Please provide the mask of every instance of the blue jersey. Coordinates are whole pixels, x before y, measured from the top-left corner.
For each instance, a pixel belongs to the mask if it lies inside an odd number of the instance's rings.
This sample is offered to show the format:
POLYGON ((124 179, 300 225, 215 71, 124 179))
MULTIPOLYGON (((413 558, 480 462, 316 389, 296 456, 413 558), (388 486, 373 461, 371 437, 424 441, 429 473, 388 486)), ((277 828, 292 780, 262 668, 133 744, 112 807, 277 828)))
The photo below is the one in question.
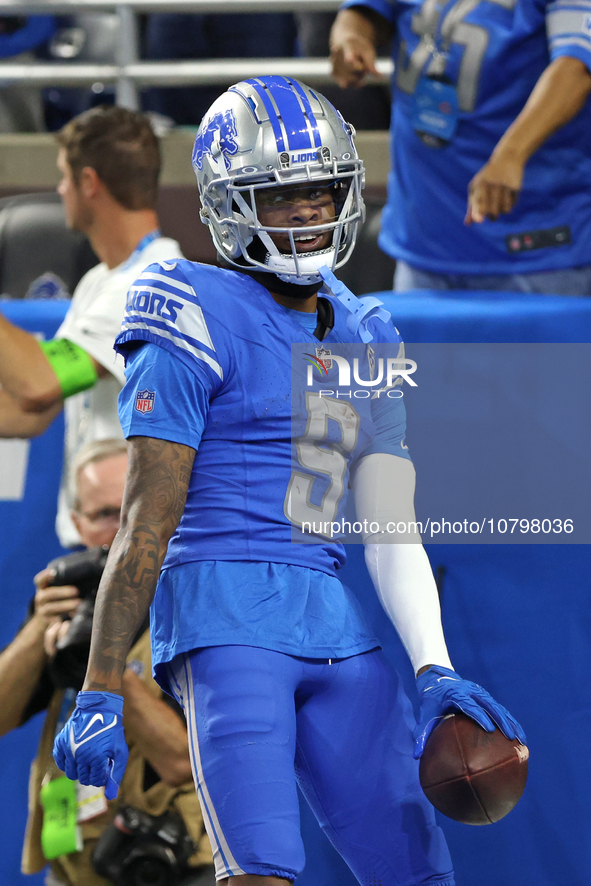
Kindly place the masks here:
POLYGON ((24 52, 32 50, 49 40, 55 31, 57 26, 54 16, 27 16, 24 25, 11 32, 0 33, 0 58, 12 57, 24 52))
POLYGON ((439 3, 434 0, 345 0, 344 6, 368 6, 385 17, 395 26, 391 172, 388 187, 388 203, 383 215, 380 244, 387 253, 421 269, 442 273, 523 273, 585 265, 590 263, 591 221, 591 103, 541 147, 526 164, 523 189, 512 212, 496 220, 464 226, 469 181, 489 159, 494 147, 524 106, 539 77, 551 60, 563 55, 576 57, 591 69, 591 32, 588 25, 591 8, 590 0, 453 0, 439 3), (413 98, 421 77, 434 69, 433 47, 447 56, 443 76, 457 87, 459 110, 457 131, 447 146, 436 148, 424 144, 411 125, 413 98))
MULTIPOLYGON (((313 405, 304 388, 293 396, 292 370, 305 381, 309 367, 321 360, 326 370, 313 384, 329 390, 339 369, 330 349, 360 347, 367 358, 359 361, 359 378, 369 379, 381 347, 399 352, 400 337, 391 321, 368 320, 373 342, 364 346, 347 328, 348 311, 335 297, 328 297, 334 312, 334 326, 321 343, 294 317, 294 313, 278 305, 263 286, 241 273, 182 261, 148 267, 130 290, 123 328, 115 347, 127 357, 127 381, 120 398, 120 417, 125 436, 151 436, 191 446, 196 452, 184 514, 169 544, 162 581, 172 583, 169 596, 188 597, 190 581, 174 572, 184 564, 195 564, 192 575, 204 575, 202 600, 214 596, 205 608, 209 632, 196 643, 188 635, 180 648, 175 637, 184 627, 177 613, 169 613, 171 624, 161 637, 161 662, 193 646, 245 641, 301 655, 349 654, 377 645, 363 630, 355 613, 351 629, 351 601, 334 575, 345 558, 343 545, 331 537, 330 524, 342 518, 350 477, 360 458, 377 451, 409 458, 404 442, 405 414, 402 397, 370 396, 353 401, 316 397, 313 405), (259 611, 274 579, 250 570, 238 595, 234 570, 228 607, 222 606, 223 582, 211 561, 284 565, 315 570, 324 589, 319 600, 305 604, 300 638, 294 646, 289 628, 257 622, 255 638, 240 627, 259 611), (325 526, 311 544, 301 525, 308 519, 325 526), (269 631, 284 635, 282 643, 268 640, 269 631), (331 623, 332 639, 329 643, 322 625, 331 623), (345 648, 336 639, 344 631, 348 636, 345 648), (241 605, 249 610, 237 618, 241 605), (137 351, 137 342, 148 343, 137 351)), ((297 593, 308 595, 310 591, 298 585, 297 593)), ((288 604, 278 598, 284 613, 288 604)))

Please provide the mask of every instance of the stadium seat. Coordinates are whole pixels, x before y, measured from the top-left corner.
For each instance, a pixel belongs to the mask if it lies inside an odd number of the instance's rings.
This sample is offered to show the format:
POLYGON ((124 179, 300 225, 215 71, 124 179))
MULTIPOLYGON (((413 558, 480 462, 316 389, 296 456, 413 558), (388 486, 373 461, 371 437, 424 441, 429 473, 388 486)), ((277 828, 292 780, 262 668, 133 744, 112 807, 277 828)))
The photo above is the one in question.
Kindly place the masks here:
POLYGON ((24 298, 31 283, 48 271, 60 277, 70 295, 84 273, 99 262, 83 234, 67 230, 64 212, 59 196, 54 193, 37 193, 4 198, 0 200, 0 295, 16 298, 24 298))

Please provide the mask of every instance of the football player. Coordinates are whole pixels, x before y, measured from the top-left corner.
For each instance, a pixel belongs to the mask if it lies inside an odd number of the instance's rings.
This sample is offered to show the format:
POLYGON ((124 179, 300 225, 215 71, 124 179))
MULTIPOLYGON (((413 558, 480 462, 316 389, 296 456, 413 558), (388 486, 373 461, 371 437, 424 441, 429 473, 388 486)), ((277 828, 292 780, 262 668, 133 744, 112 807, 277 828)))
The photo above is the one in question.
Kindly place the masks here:
POLYGON ((354 400, 300 394, 291 385, 291 352, 304 353, 333 380, 344 349, 359 348, 358 375, 374 380, 376 355, 388 351, 400 358, 400 336, 377 299, 356 299, 332 273, 350 257, 363 215, 363 165, 354 147, 353 130, 320 94, 293 79, 263 76, 234 85, 215 102, 199 127, 193 158, 203 210, 224 268, 173 260, 148 267, 131 288, 124 327, 115 345, 126 358, 127 381, 119 404, 122 424, 131 447, 121 531, 113 546, 97 602, 91 661, 75 713, 55 742, 56 762, 72 777, 116 791, 126 754, 121 721, 120 680, 130 639, 151 603, 153 656, 158 681, 179 700, 187 715, 194 773, 220 881, 281 886, 294 881, 304 865, 296 786, 298 782, 326 834, 362 883, 453 885, 452 866, 443 836, 419 785, 417 760, 432 726, 449 710, 462 709, 491 732, 496 723, 508 737, 525 738, 517 722, 480 687, 460 678, 452 668, 443 636, 436 588, 422 544, 381 544, 379 538, 385 522, 413 519, 414 470, 404 443, 404 409, 401 397, 375 396, 354 400), (337 578, 346 553, 331 528, 342 512, 350 479, 360 520, 367 520, 366 558, 377 591, 412 659, 422 700, 419 724, 350 591, 337 578), (304 524, 315 519, 322 523, 311 544, 304 524), (292 442, 291 407, 297 432, 292 442))

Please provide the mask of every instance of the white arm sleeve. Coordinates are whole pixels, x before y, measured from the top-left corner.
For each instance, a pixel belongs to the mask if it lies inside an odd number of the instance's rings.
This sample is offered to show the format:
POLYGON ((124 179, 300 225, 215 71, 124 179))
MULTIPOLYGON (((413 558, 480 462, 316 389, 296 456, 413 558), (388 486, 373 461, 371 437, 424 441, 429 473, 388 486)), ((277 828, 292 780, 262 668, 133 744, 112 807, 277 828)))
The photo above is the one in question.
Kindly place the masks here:
MULTIPOLYGON (((415 673, 424 665, 435 664, 452 668, 443 633, 438 593, 428 558, 421 543, 392 542, 393 535, 380 532, 365 537, 365 559, 372 580, 381 603, 396 629, 412 663, 415 673)), ((385 526, 388 522, 414 521, 414 494, 415 478, 414 467, 409 460, 388 454, 376 453, 363 458, 355 474, 353 489, 358 520, 385 526)))

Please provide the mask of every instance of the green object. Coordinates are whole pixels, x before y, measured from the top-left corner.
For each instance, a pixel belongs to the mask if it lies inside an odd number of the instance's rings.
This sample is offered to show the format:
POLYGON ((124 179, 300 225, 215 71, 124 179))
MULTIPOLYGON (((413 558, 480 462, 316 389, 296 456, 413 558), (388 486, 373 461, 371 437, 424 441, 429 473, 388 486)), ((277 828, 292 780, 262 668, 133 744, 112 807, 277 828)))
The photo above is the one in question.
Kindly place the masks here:
POLYGON ((53 780, 47 782, 41 787, 40 798, 44 810, 41 841, 44 856, 48 860, 82 850, 82 842, 80 830, 77 824, 77 806, 76 783, 65 776, 61 776, 53 780))
POLYGON ((87 352, 79 346, 66 339, 53 339, 39 343, 57 377, 61 388, 64 399, 94 386, 98 377, 94 362, 87 352))

